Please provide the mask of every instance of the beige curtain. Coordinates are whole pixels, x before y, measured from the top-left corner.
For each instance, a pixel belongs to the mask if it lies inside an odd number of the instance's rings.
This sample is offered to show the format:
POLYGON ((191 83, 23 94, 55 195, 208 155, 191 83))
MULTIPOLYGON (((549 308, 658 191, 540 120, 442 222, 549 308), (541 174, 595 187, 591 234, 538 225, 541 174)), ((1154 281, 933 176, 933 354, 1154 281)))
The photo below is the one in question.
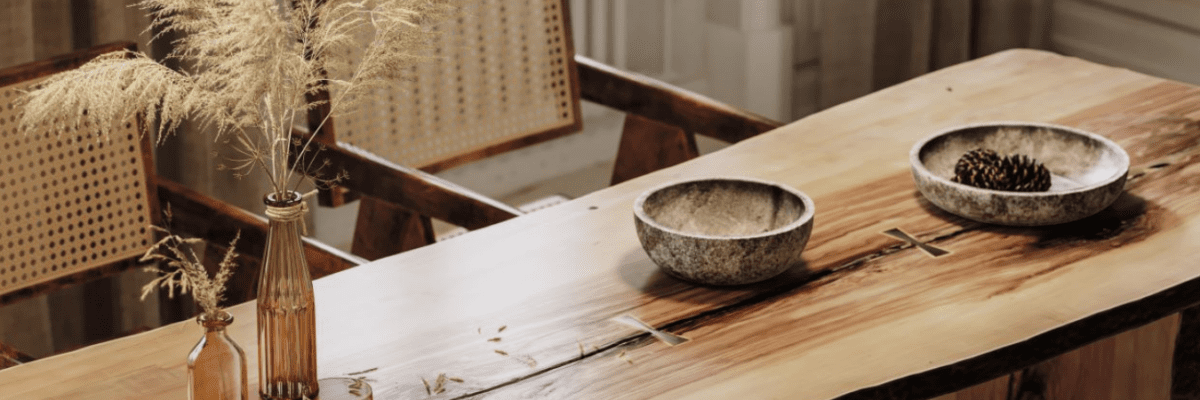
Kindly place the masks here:
POLYGON ((794 64, 793 117, 798 118, 937 69, 1010 48, 1047 48, 1051 0, 793 0, 786 5, 791 7, 794 38, 794 64))
POLYGON ((143 51, 147 50, 148 35, 142 33, 147 26, 147 20, 139 9, 128 7, 136 1, 130 0, 0 0, 0 67, 6 67, 66 53, 73 50, 119 40, 135 41, 143 51))

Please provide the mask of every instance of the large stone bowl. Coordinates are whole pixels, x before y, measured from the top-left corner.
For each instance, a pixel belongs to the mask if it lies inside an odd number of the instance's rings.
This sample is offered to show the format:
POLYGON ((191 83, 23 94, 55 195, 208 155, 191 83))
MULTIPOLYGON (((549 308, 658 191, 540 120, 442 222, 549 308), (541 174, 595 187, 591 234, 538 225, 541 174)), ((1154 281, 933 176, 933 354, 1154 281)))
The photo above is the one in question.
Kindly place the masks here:
POLYGON ((1065 126, 1027 122, 995 122, 968 125, 944 130, 916 143, 910 153, 911 170, 918 190, 932 203, 943 210, 969 219, 987 223, 1014 226, 1039 226, 1071 222, 1095 214, 1111 204, 1123 191, 1130 163, 1128 154, 1116 143, 1100 135, 1065 126), (1018 192, 984 189, 953 182, 955 164, 962 155, 977 148, 991 149, 1001 154, 1024 154, 1042 162, 1051 174, 1051 188, 1045 192, 1018 192))
POLYGON ((813 223, 814 207, 811 199, 795 189, 765 181, 742 178, 708 178, 671 183, 646 191, 634 203, 636 229, 643 248, 652 260, 667 274, 684 280, 707 285, 737 285, 758 282, 778 275, 801 261, 801 254, 810 236, 813 223))

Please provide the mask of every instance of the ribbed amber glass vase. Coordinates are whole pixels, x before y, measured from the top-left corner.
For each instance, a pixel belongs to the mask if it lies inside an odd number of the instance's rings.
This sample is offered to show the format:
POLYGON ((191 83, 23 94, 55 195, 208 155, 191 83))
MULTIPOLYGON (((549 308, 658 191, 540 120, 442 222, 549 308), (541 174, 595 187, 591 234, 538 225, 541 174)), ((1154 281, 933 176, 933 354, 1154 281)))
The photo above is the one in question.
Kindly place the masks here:
POLYGON ((257 302, 260 393, 263 399, 299 399, 303 397, 316 398, 319 388, 317 382, 314 293, 301 239, 301 229, 305 210, 300 193, 288 192, 281 197, 274 193, 265 197, 266 214, 270 222, 268 237, 259 281, 257 302))

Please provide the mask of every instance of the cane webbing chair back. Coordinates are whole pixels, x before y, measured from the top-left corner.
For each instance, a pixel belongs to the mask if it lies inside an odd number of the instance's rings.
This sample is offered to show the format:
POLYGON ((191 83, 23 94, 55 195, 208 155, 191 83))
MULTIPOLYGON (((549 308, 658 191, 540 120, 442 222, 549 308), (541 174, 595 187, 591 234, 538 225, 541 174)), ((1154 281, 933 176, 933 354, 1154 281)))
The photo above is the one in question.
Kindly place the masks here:
POLYGON ((0 70, 0 236, 0 299, 15 292, 53 285, 64 278, 80 276, 117 262, 137 257, 151 245, 152 233, 148 228, 157 209, 152 186, 148 138, 140 134, 135 124, 126 124, 104 138, 89 124, 59 130, 49 128, 50 123, 27 132, 18 128, 21 111, 18 101, 23 92, 56 73, 76 67, 97 55, 122 49, 121 45, 97 48, 84 59, 76 55, 0 70))
MULTIPOLYGON (((581 130, 580 101, 581 97, 638 116, 676 126, 680 138, 694 132, 737 141, 780 125, 648 77, 626 73, 574 54, 566 0, 465 0, 462 17, 436 27, 444 34, 432 60, 413 68, 414 79, 374 93, 374 98, 348 115, 335 115, 318 131, 314 128, 328 116, 328 103, 308 114, 308 130, 327 148, 302 154, 309 160, 298 165, 321 165, 304 173, 325 177, 336 171, 350 177, 331 190, 322 190, 321 205, 340 206, 361 197, 351 252, 372 260, 433 242, 431 218, 469 229, 481 228, 522 215, 522 211, 428 174, 581 130)), ((634 139, 620 146, 637 150, 633 155, 619 149, 616 167, 623 179, 680 162, 661 155, 682 143, 693 148, 681 157, 695 156, 694 139, 655 142, 662 134, 646 135, 628 130, 622 135, 634 139), (621 158, 650 158, 627 169, 621 158)), ((337 92, 313 94, 314 100, 337 99, 337 92)))
POLYGON ((415 66, 415 79, 376 91, 371 99, 353 113, 332 119, 337 140, 366 150, 392 162, 432 172, 576 131, 581 128, 580 106, 567 7, 563 0, 467 0, 459 17, 439 26, 442 35, 431 60, 415 66))

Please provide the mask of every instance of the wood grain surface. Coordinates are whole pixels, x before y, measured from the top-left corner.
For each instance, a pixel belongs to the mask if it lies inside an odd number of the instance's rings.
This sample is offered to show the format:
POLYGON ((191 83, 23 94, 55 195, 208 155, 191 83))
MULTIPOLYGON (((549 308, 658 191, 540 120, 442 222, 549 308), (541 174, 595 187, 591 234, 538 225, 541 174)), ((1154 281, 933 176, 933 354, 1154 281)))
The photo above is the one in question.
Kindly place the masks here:
MULTIPOLYGON (((1101 339, 1165 318, 1200 300, 1200 268, 1195 268, 1193 239, 1200 231, 1198 142, 1196 88, 1043 52, 1016 49, 932 73, 833 108, 730 147, 553 207, 316 280, 319 376, 328 377, 364 371, 378 398, 428 398, 422 378, 433 382, 440 373, 459 378, 434 398, 603 398, 799 398, 929 398, 978 384, 975 398, 992 398, 1015 371, 1048 371, 1037 363, 1101 339), (987 226, 953 217, 932 207, 916 193, 908 172, 908 148, 918 139, 952 125, 990 120, 1050 121, 1090 129, 1117 141, 1128 150, 1134 163, 1128 192, 1099 215, 1073 224, 1039 229, 987 226), (633 232, 632 201, 642 191, 668 181, 714 175, 741 175, 780 182, 804 191, 816 200, 815 228, 802 265, 760 285, 720 289, 688 285, 663 275, 644 254, 633 232), (643 331, 610 320, 630 314, 653 327, 691 339, 671 347, 643 331), (883 232, 895 228, 950 253, 937 258, 883 232)), ((0 392, 23 398, 185 398, 186 353, 200 336, 200 328, 186 322, 0 371, 0 392)), ((228 333, 252 355, 254 351, 254 304, 231 307, 237 320, 228 333)), ((251 383, 257 360, 250 357, 251 383)), ((1126 348, 1112 354, 1138 355, 1126 348)))

